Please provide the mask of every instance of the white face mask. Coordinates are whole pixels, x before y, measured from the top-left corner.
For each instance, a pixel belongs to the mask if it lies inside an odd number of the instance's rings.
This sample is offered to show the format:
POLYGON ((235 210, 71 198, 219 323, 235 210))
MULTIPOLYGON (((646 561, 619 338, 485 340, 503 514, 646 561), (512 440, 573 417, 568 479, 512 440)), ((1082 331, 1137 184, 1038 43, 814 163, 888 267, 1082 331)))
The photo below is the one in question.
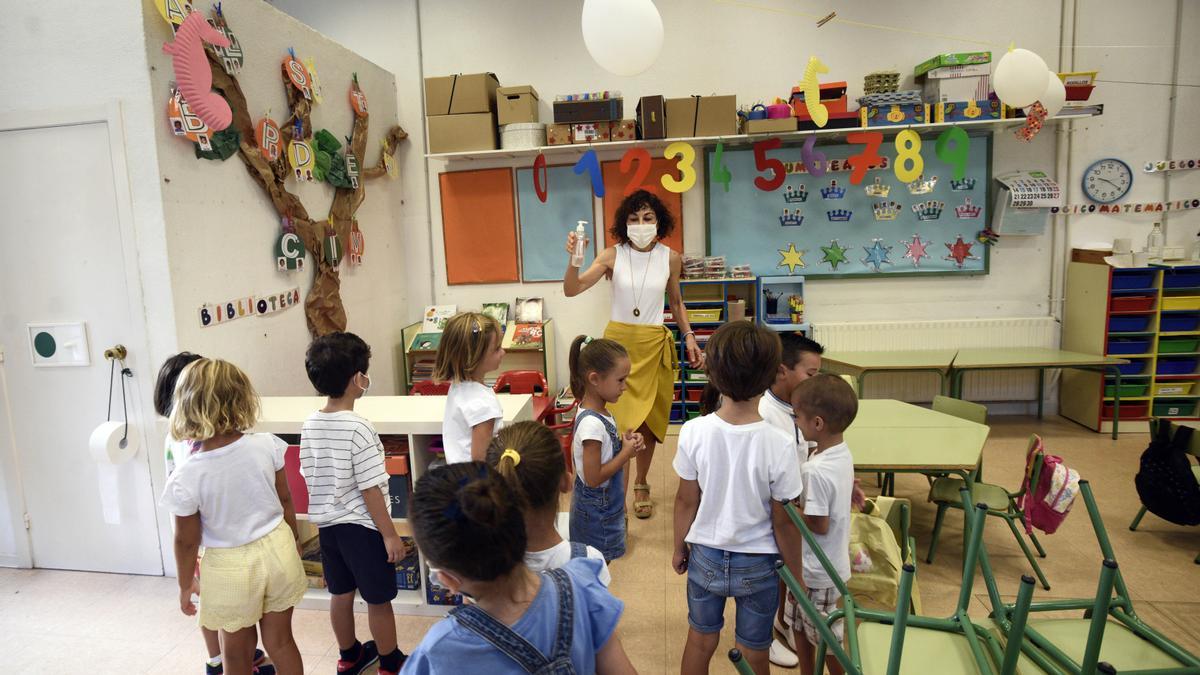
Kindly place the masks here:
POLYGON ((363 373, 362 376, 365 381, 365 385, 359 385, 362 386, 362 392, 360 396, 364 396, 368 393, 371 384, 369 376, 363 373))
POLYGON ((657 224, 651 223, 643 223, 641 224, 631 224, 627 226, 627 236, 631 243, 638 248, 644 248, 656 239, 658 228, 657 224))

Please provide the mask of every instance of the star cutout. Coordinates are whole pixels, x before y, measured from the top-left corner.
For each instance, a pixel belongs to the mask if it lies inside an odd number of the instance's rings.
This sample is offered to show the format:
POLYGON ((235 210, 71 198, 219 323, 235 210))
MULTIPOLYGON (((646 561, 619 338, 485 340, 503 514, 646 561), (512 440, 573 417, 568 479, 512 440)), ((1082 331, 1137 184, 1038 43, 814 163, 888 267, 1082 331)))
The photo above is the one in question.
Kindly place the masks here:
POLYGON ((964 260, 979 260, 980 258, 971 254, 972 243, 965 242, 961 233, 953 244, 947 243, 945 245, 951 253, 943 259, 954 261, 958 268, 964 268, 964 260))
POLYGON ((781 260, 777 266, 782 267, 787 266, 789 269, 789 274, 794 274, 796 266, 802 268, 806 266, 803 260, 803 255, 808 250, 796 250, 794 243, 789 243, 788 249, 779 249, 778 251, 781 255, 781 260))
POLYGON ((833 270, 837 270, 839 264, 848 262, 846 255, 847 249, 841 246, 838 239, 831 240, 830 246, 820 246, 823 253, 821 262, 830 264, 833 270))
POLYGON ((911 259, 914 267, 919 267, 921 258, 927 258, 931 257, 927 252, 928 242, 922 241, 918 235, 914 234, 911 242, 907 240, 900 242, 907 248, 903 258, 911 259))
POLYGON ((871 247, 863 247, 868 255, 861 261, 868 267, 873 267, 873 271, 880 272, 882 264, 892 264, 888 257, 893 247, 887 246, 883 246, 882 239, 875 238, 871 247))

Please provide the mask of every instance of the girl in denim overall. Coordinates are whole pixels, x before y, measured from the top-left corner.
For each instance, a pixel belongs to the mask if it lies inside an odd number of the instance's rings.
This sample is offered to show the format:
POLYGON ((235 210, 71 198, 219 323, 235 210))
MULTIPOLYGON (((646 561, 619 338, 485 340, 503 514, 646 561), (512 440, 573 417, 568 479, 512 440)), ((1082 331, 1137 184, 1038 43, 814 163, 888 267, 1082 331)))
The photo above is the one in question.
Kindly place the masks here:
POLYGON ((622 436, 607 409, 608 404, 616 402, 625 390, 631 364, 625 348, 615 341, 579 336, 573 341, 570 353, 571 388, 581 405, 573 423, 572 456, 577 474, 574 485, 570 515, 570 541, 595 547, 610 562, 624 555, 626 532, 624 467, 644 446, 641 434, 628 431, 622 436))

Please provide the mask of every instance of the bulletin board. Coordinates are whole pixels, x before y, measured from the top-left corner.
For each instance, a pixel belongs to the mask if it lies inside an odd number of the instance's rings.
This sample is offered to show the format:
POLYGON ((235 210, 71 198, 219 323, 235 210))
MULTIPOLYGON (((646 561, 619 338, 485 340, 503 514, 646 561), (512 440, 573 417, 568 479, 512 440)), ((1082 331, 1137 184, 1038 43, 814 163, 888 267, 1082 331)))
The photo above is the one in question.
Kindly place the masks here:
MULTIPOLYGON (((668 191, 662 186, 661 177, 667 174, 678 180, 681 174, 676 167, 676 160, 657 158, 652 161, 650 170, 640 186, 654 194, 662 201, 675 220, 675 228, 662 242, 680 254, 683 250, 683 233, 684 223, 682 209, 682 194, 668 191)), ((618 208, 625 196, 625 190, 633 174, 620 172, 620 161, 608 161, 602 163, 602 177, 605 188, 603 203, 605 218, 604 245, 608 248, 616 243, 610 231, 618 208)))
POLYGON ((596 240, 594 232, 594 201, 590 182, 574 174, 572 165, 547 166, 545 179, 547 200, 543 202, 538 198, 532 168, 518 169, 516 173, 518 214, 520 227, 521 255, 521 274, 523 282, 562 281, 568 260, 565 246, 568 232, 572 231, 580 220, 587 221, 586 232, 592 244, 588 247, 582 269, 586 269, 594 259, 596 240))
POLYGON ((498 283, 519 281, 518 256, 512 168, 499 168, 439 173, 447 279, 447 284, 498 283))
POLYGON ((729 265, 750 264, 755 275, 797 274, 812 277, 859 277, 889 275, 987 274, 990 249, 976 239, 990 212, 991 135, 970 135, 964 179, 952 181, 953 168, 936 157, 934 137, 922 138, 923 176, 911 184, 901 183, 893 173, 897 151, 889 136, 877 150, 887 164, 869 169, 861 185, 851 185, 846 158, 864 151, 862 145, 841 143, 816 146, 826 156, 825 175, 817 177, 810 174, 802 161, 800 144, 770 150, 769 156, 783 161, 787 174, 782 187, 769 193, 755 186, 754 176, 771 175, 757 170, 753 148, 724 149, 722 163, 732 174, 728 192, 721 183, 712 183, 715 147, 704 152, 709 255, 725 255, 729 265))

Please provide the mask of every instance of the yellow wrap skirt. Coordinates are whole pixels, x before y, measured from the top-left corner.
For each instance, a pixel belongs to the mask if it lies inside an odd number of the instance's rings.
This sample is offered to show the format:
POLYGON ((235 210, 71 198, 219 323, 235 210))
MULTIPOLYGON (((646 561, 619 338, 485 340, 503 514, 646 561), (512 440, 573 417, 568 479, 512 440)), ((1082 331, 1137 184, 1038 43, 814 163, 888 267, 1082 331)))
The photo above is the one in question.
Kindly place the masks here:
POLYGON ((673 397, 677 363, 677 349, 671 331, 663 325, 647 325, 610 321, 605 328, 604 337, 616 341, 625 347, 631 361, 631 372, 626 381, 627 389, 617 402, 607 407, 616 421, 619 433, 637 429, 644 424, 660 443, 665 439, 673 397))

